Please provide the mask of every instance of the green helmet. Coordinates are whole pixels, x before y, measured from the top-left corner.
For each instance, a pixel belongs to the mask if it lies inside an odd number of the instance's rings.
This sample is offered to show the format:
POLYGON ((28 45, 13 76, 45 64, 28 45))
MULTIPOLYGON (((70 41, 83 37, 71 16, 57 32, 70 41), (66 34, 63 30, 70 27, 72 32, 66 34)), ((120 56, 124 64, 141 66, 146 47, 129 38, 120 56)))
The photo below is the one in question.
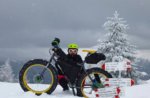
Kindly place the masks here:
POLYGON ((72 43, 68 45, 68 49, 78 49, 79 47, 77 44, 73 43, 72 43))

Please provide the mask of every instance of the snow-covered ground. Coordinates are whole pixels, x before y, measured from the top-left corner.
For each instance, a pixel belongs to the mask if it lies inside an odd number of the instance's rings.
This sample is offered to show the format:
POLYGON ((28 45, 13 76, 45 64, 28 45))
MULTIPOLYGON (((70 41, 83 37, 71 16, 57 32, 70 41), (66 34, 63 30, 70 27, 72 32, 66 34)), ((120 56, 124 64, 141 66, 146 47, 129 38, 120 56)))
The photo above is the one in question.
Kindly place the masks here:
POLYGON ((19 83, 10 83, 0 82, 0 98, 59 98, 61 97, 66 98, 70 97, 68 98, 77 98, 79 97, 74 97, 71 91, 67 92, 63 92, 61 87, 59 86, 57 86, 57 88, 51 95, 45 94, 40 95, 42 96, 37 96, 30 92, 23 92, 23 91, 20 86, 19 83))
MULTIPOLYGON (((78 97, 73 96, 72 92, 71 91, 67 92, 63 92, 61 87, 59 85, 57 88, 54 93, 50 95, 44 94, 40 96, 37 96, 30 92, 24 93, 26 92, 23 92, 18 83, 10 83, 0 82, 0 98, 80 98, 78 97)), ((123 98, 150 98, 150 92, 149 94, 150 88, 150 81, 146 81, 148 82, 145 84, 135 86, 131 87, 126 87, 125 90, 126 92, 124 97, 120 97, 123 98)))

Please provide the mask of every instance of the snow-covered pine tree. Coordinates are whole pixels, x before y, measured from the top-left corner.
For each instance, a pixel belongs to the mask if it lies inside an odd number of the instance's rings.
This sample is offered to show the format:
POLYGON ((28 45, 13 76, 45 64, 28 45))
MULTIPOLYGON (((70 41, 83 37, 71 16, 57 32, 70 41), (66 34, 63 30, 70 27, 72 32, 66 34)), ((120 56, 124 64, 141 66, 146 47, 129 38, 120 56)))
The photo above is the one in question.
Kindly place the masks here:
POLYGON ((105 22, 103 26, 104 28, 108 33, 107 32, 105 40, 101 41, 102 40, 98 40, 99 44, 98 45, 97 44, 98 48, 97 52, 104 53, 106 56, 106 62, 119 62, 123 60, 125 58, 129 59, 132 63, 134 71, 133 70, 132 75, 134 79, 136 82, 137 84, 140 79, 140 77, 138 76, 142 75, 139 71, 135 70, 137 67, 136 62, 136 58, 135 56, 136 52, 136 48, 135 46, 130 44, 129 41, 127 34, 127 31, 129 27, 128 26, 124 20, 123 18, 119 18, 119 15, 117 11, 116 10, 113 17, 108 17, 106 22, 105 22))
POLYGON ((107 35, 106 33, 107 38, 103 41, 101 41, 99 40, 98 48, 98 52, 104 53, 106 55, 107 59, 106 61, 110 62, 115 61, 119 61, 123 59, 121 58, 126 58, 132 61, 133 63, 135 60, 135 50, 136 52, 135 46, 130 44, 128 40, 127 32, 128 26, 126 23, 127 22, 122 19, 124 18, 119 18, 119 15, 117 11, 116 10, 113 17, 108 17, 106 22, 105 22, 103 26, 106 31, 108 31, 107 35))
POLYGON ((5 82, 14 82, 14 76, 13 71, 10 64, 9 60, 10 59, 6 60, 5 64, 0 67, 0 81, 5 82))

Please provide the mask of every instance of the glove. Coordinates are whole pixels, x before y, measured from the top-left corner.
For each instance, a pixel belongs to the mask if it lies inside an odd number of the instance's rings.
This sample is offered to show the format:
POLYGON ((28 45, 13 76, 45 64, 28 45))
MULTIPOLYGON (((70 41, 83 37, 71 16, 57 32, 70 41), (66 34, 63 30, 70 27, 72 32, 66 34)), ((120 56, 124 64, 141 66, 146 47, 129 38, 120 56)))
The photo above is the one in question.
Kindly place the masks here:
POLYGON ((60 41, 60 39, 59 38, 55 38, 52 42, 53 43, 51 43, 53 47, 54 45, 54 47, 59 45, 60 41))

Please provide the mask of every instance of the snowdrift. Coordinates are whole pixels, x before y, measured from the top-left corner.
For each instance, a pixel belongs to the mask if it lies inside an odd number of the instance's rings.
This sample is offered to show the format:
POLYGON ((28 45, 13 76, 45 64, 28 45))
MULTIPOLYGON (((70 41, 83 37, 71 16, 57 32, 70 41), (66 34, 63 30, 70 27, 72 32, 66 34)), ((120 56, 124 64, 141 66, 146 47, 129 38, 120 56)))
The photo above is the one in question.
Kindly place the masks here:
MULTIPOLYGON (((63 92, 61 87, 58 84, 57 88, 54 93, 50 95, 44 94, 40 96, 37 96, 30 92, 25 93, 20 87, 19 83, 12 83, 0 82, 0 98, 79 98, 81 97, 77 97, 73 96, 73 95, 71 91, 71 90, 67 92, 63 92)), ((122 98, 150 98, 150 92, 149 94, 150 88, 150 80, 148 81, 144 84, 131 87, 126 87, 125 90, 125 96, 121 97, 122 98)))

